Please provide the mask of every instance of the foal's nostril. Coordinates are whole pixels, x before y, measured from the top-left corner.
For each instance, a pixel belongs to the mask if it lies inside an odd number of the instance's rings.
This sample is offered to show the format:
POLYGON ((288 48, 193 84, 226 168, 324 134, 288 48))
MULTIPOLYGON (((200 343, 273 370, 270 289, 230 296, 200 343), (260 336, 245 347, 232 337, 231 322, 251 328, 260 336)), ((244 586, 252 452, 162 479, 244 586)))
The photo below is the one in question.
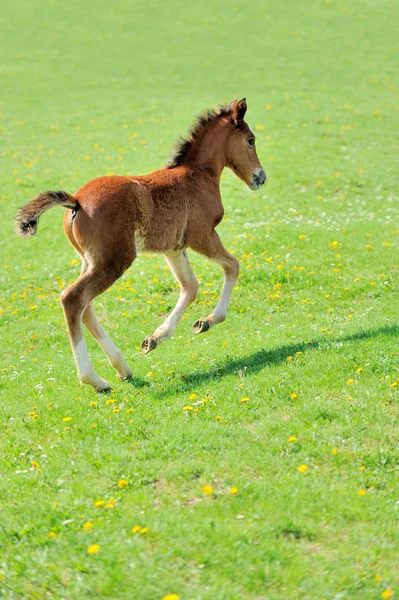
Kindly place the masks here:
POLYGON ((257 168, 253 174, 251 183, 249 185, 250 189, 256 190, 260 188, 265 183, 267 179, 266 174, 262 168, 257 168))
POLYGON ((259 185, 263 185, 265 183, 267 176, 266 178, 266 174, 263 170, 258 174, 259 184, 259 185))
POLYGON ((265 183, 266 179, 266 174, 263 170, 259 170, 253 177, 254 184, 260 187, 261 186, 265 183))

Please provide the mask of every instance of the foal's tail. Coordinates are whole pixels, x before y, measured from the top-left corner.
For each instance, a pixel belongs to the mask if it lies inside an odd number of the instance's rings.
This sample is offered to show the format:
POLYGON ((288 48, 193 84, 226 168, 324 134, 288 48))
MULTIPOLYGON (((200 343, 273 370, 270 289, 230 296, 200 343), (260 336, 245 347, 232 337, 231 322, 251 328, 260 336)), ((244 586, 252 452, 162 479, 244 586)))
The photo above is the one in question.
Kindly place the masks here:
POLYGON ((78 202, 73 196, 63 191, 47 191, 40 194, 29 202, 19 210, 15 218, 17 234, 26 237, 36 234, 38 220, 43 213, 54 206, 63 206, 68 208, 75 209, 78 207, 78 202))

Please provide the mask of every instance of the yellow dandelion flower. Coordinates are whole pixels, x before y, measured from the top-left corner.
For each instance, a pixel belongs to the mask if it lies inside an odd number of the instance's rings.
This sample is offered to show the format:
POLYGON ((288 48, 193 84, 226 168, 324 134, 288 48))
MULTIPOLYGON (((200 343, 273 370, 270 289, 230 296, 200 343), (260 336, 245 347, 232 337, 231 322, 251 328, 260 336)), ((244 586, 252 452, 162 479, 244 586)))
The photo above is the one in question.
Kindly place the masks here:
POLYGON ((54 531, 50 531, 49 536, 50 539, 55 539, 57 536, 55 532, 54 531))
POLYGON ((90 532, 93 528, 93 523, 91 522, 85 522, 83 525, 83 530, 86 532, 90 532))
POLYGON ((97 544, 91 544, 87 549, 88 554, 92 555, 97 553, 100 549, 100 546, 97 544))
POLYGON ((393 596, 393 592, 392 589, 387 589, 382 593, 381 598, 384 600, 386 600, 392 597, 393 596))
POLYGON ((147 527, 143 527, 145 528, 141 528, 139 532, 139 535, 143 535, 147 533, 149 530, 149 528, 147 527))
POLYGON ((97 406, 97 402, 93 401, 92 400, 89 404, 89 406, 97 406))
POLYGON ((133 526, 132 531, 132 533, 138 533, 141 529, 142 528, 138 525, 134 525, 136 526, 133 526))
POLYGON ((187 406, 183 407, 184 412, 185 411, 189 411, 193 410, 193 407, 191 406, 187 406))
POLYGON ((180 600, 180 596, 174 593, 170 593, 172 594, 168 594, 161 599, 163 600, 180 600))
POLYGON ((241 398, 240 401, 241 403, 245 403, 245 402, 249 401, 249 397, 243 397, 245 398, 241 398))
POLYGON ((237 493, 238 492, 238 488, 236 486, 232 486, 229 491, 229 493, 233 495, 237 493))
POLYGON ((291 436, 288 438, 288 442, 295 442, 297 440, 296 436, 291 436))
POLYGON ((366 495, 366 491, 363 489, 359 489, 357 493, 359 494, 357 495, 364 497, 366 495))
POLYGON ((98 500, 94 502, 94 506, 96 507, 100 507, 105 505, 105 501, 103 500, 98 500))
POLYGON ((350 377, 347 381, 347 384, 353 384, 354 382, 355 381, 351 378, 350 377))
POLYGON ((338 451, 336 447, 335 446, 332 450, 332 454, 335 455, 336 455, 338 451))
POLYGON ((294 392, 290 394, 291 399, 296 399, 298 396, 298 394, 294 392))
POLYGON ((128 486, 128 480, 124 479, 120 479, 122 480, 119 480, 117 486, 118 484, 118 487, 122 489, 123 488, 127 486, 128 486))
POLYGON ((211 495, 213 492, 213 487, 210 485, 204 485, 202 488, 203 493, 206 495, 211 495))
POLYGON ((108 503, 106 505, 105 503, 105 508, 113 508, 115 506, 116 502, 116 500, 114 499, 110 499, 108 503))
POLYGON ((298 471, 301 473, 306 472, 308 470, 308 466, 305 464, 303 464, 298 467, 298 471))
POLYGON ((69 422, 71 421, 71 417, 65 417, 64 419, 63 417, 63 422, 69 422))
POLYGON ((192 400, 194 400, 197 396, 197 394, 196 393, 192 393, 189 395, 189 399, 192 400))

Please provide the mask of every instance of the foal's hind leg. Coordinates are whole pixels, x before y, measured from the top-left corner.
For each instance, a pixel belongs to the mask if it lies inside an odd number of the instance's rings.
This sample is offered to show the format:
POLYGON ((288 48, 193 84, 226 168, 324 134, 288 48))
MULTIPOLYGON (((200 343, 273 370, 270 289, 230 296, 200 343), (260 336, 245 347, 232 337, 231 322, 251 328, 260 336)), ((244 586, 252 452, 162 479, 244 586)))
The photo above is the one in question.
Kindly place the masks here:
POLYGON ((206 244, 202 241, 201 246, 193 247, 193 249, 221 265, 224 271, 224 282, 220 298, 214 311, 207 317, 202 318, 196 321, 193 326, 193 332, 197 334, 205 332, 211 327, 224 321, 226 317, 230 297, 239 273, 239 262, 224 247, 216 231, 213 231, 206 244))
POLYGON ((111 262, 88 267, 80 276, 77 281, 67 288, 61 295, 61 301, 63 308, 68 329, 70 340, 79 378, 81 382, 92 386, 97 392, 106 391, 110 389, 109 383, 100 377, 96 373, 91 365, 82 331, 82 318, 85 311, 94 298, 107 289, 122 273, 127 267, 115 269, 115 264, 111 262))
POLYGON ((146 337, 142 343, 141 347, 144 354, 149 352, 162 342, 172 336, 178 323, 187 307, 194 301, 197 295, 198 287, 198 282, 193 272, 187 256, 186 250, 177 254, 167 255, 165 257, 174 275, 179 282, 180 286, 180 297, 174 309, 161 326, 151 335, 146 337))
POLYGON ((104 330, 98 321, 94 310, 93 303, 90 303, 84 312, 82 318, 83 322, 89 331, 97 341, 103 350, 112 366, 117 369, 118 377, 122 379, 126 379, 132 376, 132 372, 126 363, 123 354, 104 330))

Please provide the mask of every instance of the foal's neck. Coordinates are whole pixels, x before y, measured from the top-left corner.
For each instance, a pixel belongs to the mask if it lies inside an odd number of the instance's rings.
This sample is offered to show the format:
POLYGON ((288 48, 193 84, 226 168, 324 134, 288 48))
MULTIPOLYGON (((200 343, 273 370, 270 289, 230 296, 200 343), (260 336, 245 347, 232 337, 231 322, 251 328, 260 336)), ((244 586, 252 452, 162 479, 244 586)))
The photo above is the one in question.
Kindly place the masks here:
POLYGON ((219 180, 222 172, 226 164, 226 153, 225 149, 228 133, 227 129, 222 124, 218 124, 218 126, 208 129, 192 148, 187 161, 189 165, 206 171, 214 176, 219 180))

